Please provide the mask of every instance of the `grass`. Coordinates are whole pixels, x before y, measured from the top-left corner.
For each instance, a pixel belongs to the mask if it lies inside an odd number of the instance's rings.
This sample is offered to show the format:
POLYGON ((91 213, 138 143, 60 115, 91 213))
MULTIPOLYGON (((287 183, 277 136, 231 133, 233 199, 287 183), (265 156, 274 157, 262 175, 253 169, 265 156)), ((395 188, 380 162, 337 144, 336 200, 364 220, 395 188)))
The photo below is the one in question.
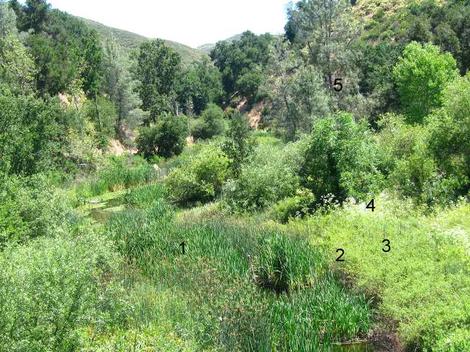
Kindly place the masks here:
POLYGON ((461 351, 470 349, 470 249, 470 205, 463 204, 452 209, 440 211, 435 214, 426 216, 410 204, 382 199, 376 200, 377 209, 373 212, 365 210, 365 204, 350 207, 327 214, 315 216, 305 221, 298 221, 285 226, 284 230, 308 235, 312 244, 327 245, 330 255, 329 261, 353 277, 355 286, 376 298, 380 314, 396 322, 396 326, 387 327, 397 329, 399 335, 409 348, 417 348, 442 351, 461 351), (337 247, 345 250, 345 263, 335 263, 337 247), (382 242, 385 237, 390 241, 391 251, 387 254, 381 250, 386 248, 382 242))
POLYGON ((197 350, 285 351, 289 350, 308 351, 328 349, 331 343, 353 339, 368 333, 371 323, 371 312, 364 296, 351 293, 342 286, 334 275, 326 270, 322 253, 309 245, 305 238, 289 236, 278 232, 227 223, 220 219, 195 223, 175 222, 174 212, 163 199, 155 199, 152 195, 162 193, 159 185, 137 188, 128 194, 128 210, 112 216, 106 228, 106 236, 115 242, 121 254, 128 258, 129 263, 139 269, 151 286, 147 288, 148 295, 138 297, 134 305, 142 306, 136 326, 159 327, 162 320, 170 324, 178 339, 194 342, 197 350), (167 303, 168 307, 177 306, 184 309, 155 315, 152 306, 160 301, 159 297, 168 292, 172 294, 167 303), (180 244, 184 240, 186 244, 186 252, 183 256, 180 244), (271 284, 287 288, 280 291, 271 284))

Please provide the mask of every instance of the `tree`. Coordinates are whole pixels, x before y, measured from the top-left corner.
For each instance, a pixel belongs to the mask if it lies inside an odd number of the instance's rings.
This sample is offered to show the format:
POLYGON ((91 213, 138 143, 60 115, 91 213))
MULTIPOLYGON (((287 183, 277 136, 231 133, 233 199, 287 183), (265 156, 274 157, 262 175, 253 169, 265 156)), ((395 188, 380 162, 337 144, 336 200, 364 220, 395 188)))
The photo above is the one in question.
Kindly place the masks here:
POLYGON ((421 123, 424 117, 429 114, 432 110, 441 106, 442 102, 442 93, 448 83, 457 77, 458 73, 455 59, 448 53, 441 53, 438 47, 431 44, 423 45, 413 42, 406 46, 403 55, 399 60, 393 70, 393 74, 400 98, 400 102, 404 112, 408 115, 409 122, 414 123, 421 123))
POLYGON ((176 98, 176 81, 179 76, 181 59, 180 55, 170 48, 165 45, 164 41, 160 40, 146 41, 140 46, 135 69, 135 77, 139 82, 138 88, 139 95, 142 101, 142 109, 150 112, 150 120, 145 122, 148 124, 152 121, 156 121, 157 117, 162 113, 167 112, 177 113, 176 98))
POLYGON ((33 60, 21 42, 16 38, 10 35, 4 38, 0 38, 0 81, 8 86, 13 91, 17 93, 27 94, 28 92, 32 92, 34 85, 35 65, 33 60))
POLYGON ((33 29, 36 34, 44 30, 48 17, 50 9, 50 6, 47 2, 47 0, 27 0, 26 5, 23 10, 24 12, 24 22, 21 24, 26 27, 22 30, 33 29))
POLYGON ((429 142, 430 148, 437 161, 442 174, 446 177, 455 180, 455 191, 454 196, 467 196, 470 190, 470 94, 470 72, 466 76, 457 78, 447 86, 443 93, 443 107, 432 114, 428 119, 430 131, 430 138, 429 142))
POLYGON ((192 136, 197 139, 209 139, 224 132, 225 125, 223 120, 224 114, 223 110, 215 104, 209 104, 200 117, 197 121, 195 125, 192 130, 192 136))
POLYGON ((324 87, 321 75, 315 67, 303 65, 297 54, 293 51, 289 50, 284 43, 278 43, 272 61, 267 70, 267 78, 259 91, 269 97, 271 105, 267 117, 276 129, 280 130, 287 140, 293 140, 297 137, 299 133, 309 133, 311 129, 314 119, 325 116, 329 113, 329 109, 330 98, 324 87))
POLYGON ((226 133, 226 140, 223 145, 223 150, 230 160, 230 167, 234 176, 237 177, 240 173, 243 162, 248 158, 252 151, 252 145, 249 139, 251 133, 251 129, 245 115, 244 115, 237 111, 229 112, 229 127, 226 133))
POLYGON ((188 122, 186 116, 173 116, 169 114, 165 114, 160 117, 154 126, 145 127, 141 129, 137 142, 139 153, 143 155, 145 158, 149 159, 156 155, 167 158, 172 156, 181 154, 186 144, 186 139, 188 135, 188 122))
POLYGON ((88 33, 84 39, 84 60, 85 64, 82 72, 83 82, 83 88, 88 97, 95 99, 100 92, 103 79, 103 58, 104 54, 98 34, 94 29, 88 33))
POLYGON ((287 38, 294 44, 305 49, 308 54, 307 61, 321 70, 328 88, 332 89, 336 78, 346 79, 349 75, 353 81, 354 61, 353 41, 360 34, 360 24, 353 18, 348 1, 344 0, 301 0, 288 10, 288 22, 285 28, 287 38))
POLYGON ((130 73, 131 64, 128 57, 122 51, 114 41, 108 41, 105 46, 104 50, 103 63, 104 74, 103 81, 103 89, 117 108, 117 117, 115 129, 118 136, 122 137, 123 132, 122 128, 124 123, 129 117, 131 112, 138 107, 141 103, 137 94, 133 89, 136 85, 130 73))
POLYGON ((249 31, 242 34, 240 39, 230 43, 225 41, 217 43, 210 55, 215 65, 220 71, 222 75, 222 81, 225 93, 225 99, 227 103, 236 95, 253 100, 257 92, 261 79, 262 73, 268 62, 271 45, 274 39, 270 34, 266 34, 258 36, 249 31))
POLYGON ((195 114, 198 115, 206 108, 208 104, 218 102, 223 95, 223 91, 221 75, 218 69, 212 64, 208 58, 203 58, 202 60, 196 62, 184 73, 179 81, 178 94, 178 101, 187 114, 191 108, 195 114), (189 104, 191 106, 185 109, 189 104))
POLYGON ((355 121, 352 115, 344 113, 334 116, 319 120, 315 124, 309 139, 309 143, 305 153, 300 173, 302 180, 303 186, 311 190, 319 202, 326 202, 331 196, 335 201, 344 202, 349 196, 360 200, 364 200, 378 190, 382 177, 377 168, 377 152, 375 145, 366 125, 355 121))
POLYGON ((18 32, 16 25, 16 15, 13 9, 10 8, 7 3, 0 2, 0 37, 6 37, 12 35, 16 36, 18 32))

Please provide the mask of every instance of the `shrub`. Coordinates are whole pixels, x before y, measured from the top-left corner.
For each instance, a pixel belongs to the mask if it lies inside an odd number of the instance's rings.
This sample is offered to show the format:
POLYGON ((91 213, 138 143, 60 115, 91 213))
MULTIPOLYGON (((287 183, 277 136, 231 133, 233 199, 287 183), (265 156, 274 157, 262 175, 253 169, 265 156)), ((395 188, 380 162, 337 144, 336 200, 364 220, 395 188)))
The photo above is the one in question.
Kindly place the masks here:
POLYGON ((470 79, 470 73, 464 77, 459 78, 448 85, 443 94, 443 108, 437 111, 428 118, 430 133, 429 143, 431 152, 435 157, 440 170, 446 178, 452 178, 456 180, 455 196, 467 195, 470 190, 470 79))
POLYGON ((27 178, 8 177, 0 178, 2 185, 0 191, 0 251, 5 245, 16 243, 23 243, 34 238, 45 236, 53 236, 62 227, 65 231, 68 221, 73 222, 75 217, 72 209, 65 194, 52 186, 51 182, 43 175, 38 175, 27 178))
POLYGON ((177 204, 185 206, 199 202, 206 202, 214 200, 220 193, 223 185, 228 175, 229 159, 217 146, 209 145, 202 149, 199 153, 191 157, 183 164, 171 172, 166 180, 170 199, 177 204))
POLYGON ((0 350, 17 351, 65 351, 80 350, 79 330, 86 327, 101 330, 125 323, 125 306, 121 297, 125 297, 125 291, 114 282, 114 276, 120 259, 114 255, 110 243, 94 235, 72 239, 58 239, 43 238, 32 242, 27 246, 11 247, 0 254, 0 327, 0 350))
POLYGON ((137 139, 137 144, 140 155, 141 153, 147 160, 156 155, 168 158, 172 156, 181 154, 186 144, 186 139, 188 135, 188 119, 184 116, 162 115, 154 126, 148 127, 141 129, 139 137, 137 139))
POLYGON ((196 122, 192 129, 191 133, 194 138, 199 139, 209 139, 215 136, 219 135, 223 133, 225 127, 223 118, 224 114, 223 110, 215 104, 209 104, 200 117, 196 122))
POLYGON ((382 176, 377 169, 378 161, 376 145, 365 123, 357 123, 351 114, 344 113, 317 121, 309 138, 309 143, 305 153, 301 169, 302 184, 313 192, 318 201, 322 201, 332 195, 336 201, 343 202, 349 197, 361 200, 371 196, 381 188, 382 176))
POLYGON ((242 167, 240 175, 238 179, 232 180, 224 187, 224 203, 231 210, 237 212, 253 211, 262 210, 274 204, 284 198, 291 196, 299 186, 298 167, 301 161, 301 154, 298 149, 301 144, 291 144, 283 148, 274 148, 268 145, 262 145, 257 148, 251 161, 242 167))
POLYGON ((272 210, 273 218, 282 223, 286 223, 292 218, 297 218, 302 217, 311 212, 315 207, 316 200, 314 194, 309 190, 303 189, 299 189, 294 196, 286 198, 282 200, 275 205, 272 210))

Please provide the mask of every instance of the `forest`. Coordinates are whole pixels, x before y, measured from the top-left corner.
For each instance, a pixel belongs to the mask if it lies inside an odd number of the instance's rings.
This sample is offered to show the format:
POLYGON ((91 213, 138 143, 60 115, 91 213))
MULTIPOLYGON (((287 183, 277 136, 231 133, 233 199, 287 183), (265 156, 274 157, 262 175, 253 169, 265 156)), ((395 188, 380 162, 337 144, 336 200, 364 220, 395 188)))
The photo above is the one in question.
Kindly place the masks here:
POLYGON ((470 352, 470 0, 300 0, 289 4, 284 34, 258 34, 248 31, 200 50, 159 39, 149 39, 106 27, 55 9, 45 0, 0 0, 0 351, 399 351, 470 352))

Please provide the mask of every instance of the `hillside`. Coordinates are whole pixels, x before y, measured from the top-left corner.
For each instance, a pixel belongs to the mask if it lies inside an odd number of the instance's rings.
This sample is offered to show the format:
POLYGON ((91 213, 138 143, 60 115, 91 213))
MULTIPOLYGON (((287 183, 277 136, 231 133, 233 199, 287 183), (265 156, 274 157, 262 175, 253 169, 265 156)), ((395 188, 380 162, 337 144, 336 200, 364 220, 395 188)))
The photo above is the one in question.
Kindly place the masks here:
MULTIPOLYGON (((197 49, 208 54, 215 48, 216 43, 209 43, 199 46, 197 49)), ((222 41, 228 42, 230 43, 238 40, 241 39, 242 35, 241 33, 240 33, 224 40, 222 41)))
MULTIPOLYGON (((101 36, 104 41, 113 38, 117 41, 117 43, 128 51, 131 51, 138 48, 141 43, 149 39, 143 36, 128 31, 106 26, 100 23, 84 18, 79 18, 90 27, 96 30, 101 36)), ((183 62, 187 64, 200 59, 205 55, 203 51, 189 47, 183 44, 167 40, 165 40, 168 46, 172 48, 182 56, 183 62)))

